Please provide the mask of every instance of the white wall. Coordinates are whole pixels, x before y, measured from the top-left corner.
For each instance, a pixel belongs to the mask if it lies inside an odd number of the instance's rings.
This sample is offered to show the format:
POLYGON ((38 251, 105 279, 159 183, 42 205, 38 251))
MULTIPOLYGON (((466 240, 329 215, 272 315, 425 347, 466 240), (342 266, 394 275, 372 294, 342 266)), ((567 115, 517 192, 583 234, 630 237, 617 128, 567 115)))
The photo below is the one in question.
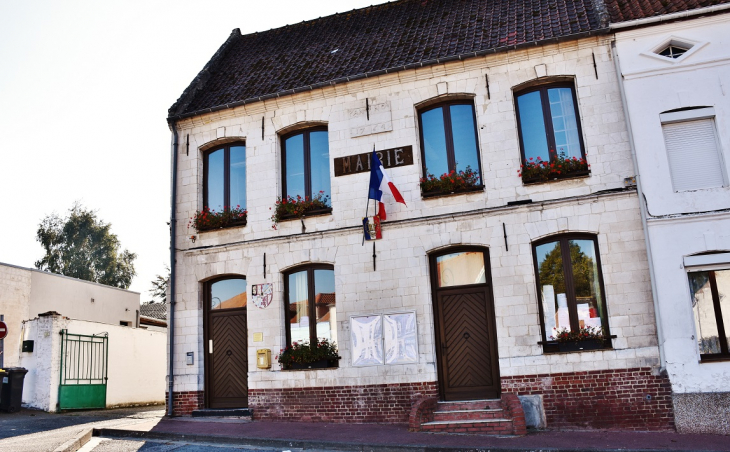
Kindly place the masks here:
POLYGON ((17 367, 20 346, 22 321, 28 318, 28 309, 31 281, 31 270, 0 263, 0 314, 4 315, 4 321, 8 327, 8 335, 4 340, 3 367, 17 367))
POLYGON ((165 333, 85 321, 73 320, 59 316, 46 316, 26 322, 26 338, 35 341, 34 353, 22 353, 20 364, 28 369, 23 394, 23 403, 48 411, 57 411, 58 389, 60 372, 61 330, 66 329, 69 334, 93 335, 107 332, 109 339, 108 381, 107 392, 107 407, 132 404, 160 403, 164 401, 166 374, 164 355, 166 339, 165 333))
POLYGON ((621 66, 642 184, 646 196, 649 215, 647 222, 652 250, 660 318, 664 340, 662 344, 673 392, 730 392, 730 362, 700 362, 686 268, 683 268, 683 257, 701 252, 730 250, 730 214, 721 210, 730 208, 730 187, 699 190, 677 193, 673 192, 659 114, 668 110, 696 106, 714 107, 725 174, 730 174, 730 39, 730 13, 656 26, 616 34, 616 45, 621 66), (653 49, 672 38, 695 41, 698 49, 679 61, 649 55, 653 49))
POLYGON ((34 270, 31 273, 32 288, 30 296, 29 313, 32 318, 46 311, 55 311, 62 315, 70 318, 105 323, 112 325, 120 325, 120 321, 126 321, 135 327, 137 314, 139 307, 139 293, 82 280, 34 270))

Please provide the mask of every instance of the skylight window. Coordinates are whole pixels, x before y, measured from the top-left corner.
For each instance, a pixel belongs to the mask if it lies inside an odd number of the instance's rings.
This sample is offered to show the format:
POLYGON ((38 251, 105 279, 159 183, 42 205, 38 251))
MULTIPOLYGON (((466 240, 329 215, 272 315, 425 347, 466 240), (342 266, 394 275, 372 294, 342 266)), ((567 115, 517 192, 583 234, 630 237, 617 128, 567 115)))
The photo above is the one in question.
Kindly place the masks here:
POLYGON ((688 51, 690 47, 685 47, 677 45, 671 43, 663 49, 657 53, 662 56, 675 59, 683 55, 688 51))

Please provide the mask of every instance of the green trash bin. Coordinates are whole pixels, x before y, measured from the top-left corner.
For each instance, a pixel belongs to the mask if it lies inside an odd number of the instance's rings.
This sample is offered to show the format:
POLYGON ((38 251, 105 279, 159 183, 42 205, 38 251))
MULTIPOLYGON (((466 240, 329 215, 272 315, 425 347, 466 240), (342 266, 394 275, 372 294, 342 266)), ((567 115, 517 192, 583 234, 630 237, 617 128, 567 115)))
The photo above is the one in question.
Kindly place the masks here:
POLYGON ((10 413, 19 411, 21 407, 24 378, 28 371, 24 368, 18 367, 15 368, 6 368, 5 373, 2 377, 2 386, 0 390, 0 410, 10 413))

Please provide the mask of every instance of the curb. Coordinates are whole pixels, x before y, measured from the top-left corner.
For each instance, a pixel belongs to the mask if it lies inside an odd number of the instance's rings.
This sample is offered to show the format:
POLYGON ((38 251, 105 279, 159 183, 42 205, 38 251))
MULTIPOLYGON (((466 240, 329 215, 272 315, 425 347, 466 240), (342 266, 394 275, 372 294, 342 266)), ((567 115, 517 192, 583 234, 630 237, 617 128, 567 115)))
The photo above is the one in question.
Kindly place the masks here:
POLYGON ((90 440, 93 435, 94 429, 86 430, 72 439, 67 441, 56 448, 53 452, 76 452, 81 448, 90 440))
MULTIPOLYGON (((558 448, 510 447, 486 447, 482 448, 416 445, 371 444, 310 440, 294 440, 246 437, 235 437, 199 434, 185 434, 141 431, 107 428, 94 428, 93 436, 122 439, 121 438, 192 442, 257 446, 277 448, 322 449, 335 449, 340 451, 367 452, 575 452, 579 451, 590 452, 656 452, 661 449, 640 449, 584 448, 558 448)), ((703 452, 700 450, 683 450, 677 449, 669 452, 703 452)))

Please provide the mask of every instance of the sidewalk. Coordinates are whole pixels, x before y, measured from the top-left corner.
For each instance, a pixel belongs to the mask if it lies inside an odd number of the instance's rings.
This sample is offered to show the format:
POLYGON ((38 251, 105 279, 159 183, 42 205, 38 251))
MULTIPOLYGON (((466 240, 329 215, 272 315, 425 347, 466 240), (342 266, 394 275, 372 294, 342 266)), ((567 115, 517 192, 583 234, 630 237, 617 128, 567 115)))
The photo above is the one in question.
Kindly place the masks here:
POLYGON ((524 451, 548 450, 557 451, 730 451, 730 436, 695 434, 684 435, 671 432, 577 431, 547 431, 531 433, 523 437, 495 437, 472 435, 410 433, 405 425, 365 424, 298 423, 225 419, 177 418, 161 418, 135 424, 94 430, 94 436, 179 440, 226 444, 242 444, 266 447, 376 451, 455 451, 459 450, 524 451))

